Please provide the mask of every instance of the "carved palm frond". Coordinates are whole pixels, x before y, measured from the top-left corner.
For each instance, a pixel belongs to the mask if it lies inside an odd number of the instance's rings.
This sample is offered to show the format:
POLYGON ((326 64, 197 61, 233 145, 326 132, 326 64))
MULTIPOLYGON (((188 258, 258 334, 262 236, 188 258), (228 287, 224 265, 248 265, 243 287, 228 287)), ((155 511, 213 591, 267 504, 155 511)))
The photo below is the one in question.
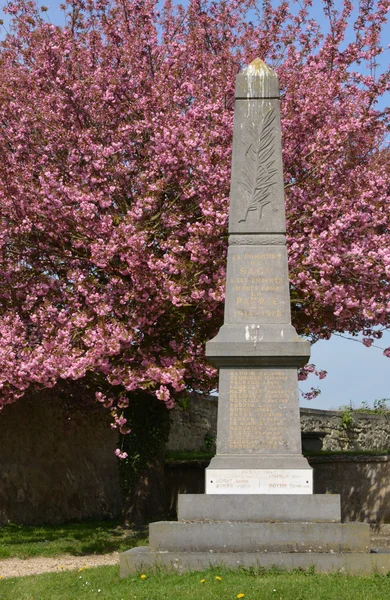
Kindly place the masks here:
POLYGON ((244 141, 245 147, 245 165, 241 172, 241 178, 238 182, 249 195, 248 204, 243 217, 238 222, 246 221, 249 211, 258 211, 258 219, 261 219, 264 206, 271 202, 272 187, 276 182, 276 172, 274 154, 275 150, 274 141, 274 131, 275 111, 272 107, 264 117, 260 133, 253 124, 248 127, 244 141))

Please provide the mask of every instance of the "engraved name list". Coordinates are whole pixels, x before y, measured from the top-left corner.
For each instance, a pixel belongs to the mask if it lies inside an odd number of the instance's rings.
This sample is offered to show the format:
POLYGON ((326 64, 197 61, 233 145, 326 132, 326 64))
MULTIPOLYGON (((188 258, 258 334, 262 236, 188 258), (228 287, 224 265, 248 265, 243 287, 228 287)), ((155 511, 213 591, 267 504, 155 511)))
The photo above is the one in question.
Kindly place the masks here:
POLYGON ((229 433, 230 441, 229 445, 231 450, 243 450, 253 452, 264 452, 269 453, 286 450, 287 442, 283 434, 289 417, 287 408, 291 397, 290 379, 288 371, 281 369, 238 369, 230 371, 230 420, 229 433))

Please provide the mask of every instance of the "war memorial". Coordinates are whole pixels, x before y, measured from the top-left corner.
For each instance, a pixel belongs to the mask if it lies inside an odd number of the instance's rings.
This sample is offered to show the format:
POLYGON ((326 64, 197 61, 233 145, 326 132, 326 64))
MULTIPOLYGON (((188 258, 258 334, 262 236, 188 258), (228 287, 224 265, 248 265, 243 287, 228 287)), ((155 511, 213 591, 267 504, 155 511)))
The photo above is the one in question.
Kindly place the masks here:
POLYGON ((235 103, 225 310, 224 323, 217 336, 206 344, 206 354, 211 363, 219 367, 219 395, 217 437, 217 452, 206 471, 206 494, 178 496, 178 522, 159 522, 150 524, 150 545, 145 548, 135 548, 122 553, 120 559, 122 577, 141 569, 162 566, 183 570, 196 570, 215 565, 255 567, 314 568, 317 572, 386 573, 390 568, 390 554, 370 554, 369 523, 341 523, 339 495, 313 495, 312 469, 302 454, 299 413, 297 369, 307 363, 310 355, 310 344, 298 336, 291 322, 285 226, 284 193, 279 106, 280 98, 278 76, 257 58, 237 76, 235 103))

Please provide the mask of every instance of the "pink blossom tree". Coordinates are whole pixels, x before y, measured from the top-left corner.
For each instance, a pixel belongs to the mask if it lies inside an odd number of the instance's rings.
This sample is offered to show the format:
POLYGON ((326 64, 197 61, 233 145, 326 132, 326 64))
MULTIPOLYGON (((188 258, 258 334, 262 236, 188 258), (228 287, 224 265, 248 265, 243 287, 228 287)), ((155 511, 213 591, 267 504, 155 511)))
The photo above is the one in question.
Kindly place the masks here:
POLYGON ((258 55, 277 71, 282 87, 282 121, 293 320, 298 331, 313 340, 329 338, 333 332, 363 332, 369 341, 390 323, 389 281, 390 271, 389 191, 390 172, 382 158, 390 113, 379 108, 378 101, 389 87, 389 69, 379 70, 382 31, 385 26, 390 0, 362 1, 354 13, 351 2, 323 1, 324 27, 311 17, 311 1, 270 3, 247 0, 192 0, 184 7, 167 0, 160 11, 153 0, 70 0, 62 5, 64 26, 50 24, 44 6, 40 11, 33 0, 7 1, 10 24, 0 46, 0 402, 4 405, 22 396, 32 386, 53 387, 57 382, 89 378, 95 387, 97 399, 111 410, 115 427, 125 434, 129 426, 123 413, 130 393, 146 391, 171 407, 175 397, 187 389, 208 391, 216 386, 215 372, 205 361, 204 346, 222 324, 234 80, 239 69, 258 55))

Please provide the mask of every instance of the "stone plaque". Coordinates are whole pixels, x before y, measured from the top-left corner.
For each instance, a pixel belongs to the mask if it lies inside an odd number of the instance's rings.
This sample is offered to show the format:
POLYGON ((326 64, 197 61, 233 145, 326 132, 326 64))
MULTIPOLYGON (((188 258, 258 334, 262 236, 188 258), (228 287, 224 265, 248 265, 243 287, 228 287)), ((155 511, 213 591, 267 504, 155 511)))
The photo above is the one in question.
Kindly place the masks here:
POLYGON ((208 469, 206 479, 206 494, 227 494, 231 493, 238 494, 312 494, 313 484, 311 471, 307 469, 231 469, 208 469))
POLYGON ((294 403, 294 382, 292 378, 295 374, 283 369, 253 369, 245 369, 229 370, 230 383, 229 388, 229 449, 234 451, 257 452, 262 450, 266 452, 284 452, 289 446, 285 433, 289 428, 289 420, 291 416, 290 404, 294 403))
POLYGON ((297 392, 296 369, 270 368, 244 368, 226 368, 220 369, 220 394, 218 420, 217 453, 222 454, 285 454, 301 452, 300 435, 296 425, 299 414, 297 398, 297 392))
POLYGON ((229 255, 227 275, 227 284, 230 292, 227 296, 225 306, 225 323, 290 323, 290 302, 288 284, 287 254, 284 246, 264 246, 256 247, 234 246, 229 249, 229 255))

